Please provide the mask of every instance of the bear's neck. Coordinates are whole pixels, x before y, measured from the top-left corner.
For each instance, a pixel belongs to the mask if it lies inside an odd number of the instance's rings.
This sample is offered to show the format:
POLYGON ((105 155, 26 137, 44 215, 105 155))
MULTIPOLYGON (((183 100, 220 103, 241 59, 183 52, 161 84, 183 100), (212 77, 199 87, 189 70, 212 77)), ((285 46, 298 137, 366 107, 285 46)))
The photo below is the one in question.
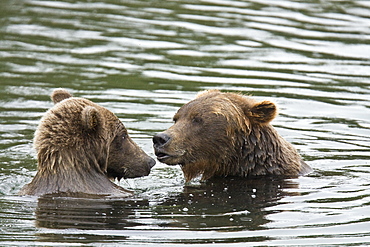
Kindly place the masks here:
POLYGON ((132 192, 121 187, 110 181, 106 175, 94 166, 83 164, 60 164, 56 163, 52 166, 43 164, 43 168, 39 169, 33 180, 21 190, 20 194, 27 195, 33 195, 38 196, 46 194, 61 194, 59 193, 75 195, 82 194, 114 196, 127 196, 132 194, 132 192))
POLYGON ((239 169, 238 173, 244 176, 269 175, 297 176, 299 172, 301 165, 303 162, 296 150, 291 144, 281 137, 271 125, 267 125, 263 126, 257 126, 252 129, 250 134, 246 136, 243 143, 239 169))

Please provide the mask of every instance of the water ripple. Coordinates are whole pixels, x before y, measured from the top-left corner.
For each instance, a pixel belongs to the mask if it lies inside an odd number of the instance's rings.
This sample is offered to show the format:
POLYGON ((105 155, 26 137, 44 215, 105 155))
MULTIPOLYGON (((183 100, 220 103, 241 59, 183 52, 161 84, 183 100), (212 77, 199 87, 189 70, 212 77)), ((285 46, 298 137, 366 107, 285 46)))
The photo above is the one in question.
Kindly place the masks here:
POLYGON ((370 244, 369 223, 370 123, 370 61, 370 3, 366 1, 276 1, 260 0, 240 1, 202 0, 197 2, 185 0, 173 1, 51 1, 23 0, 11 2, 6 0, 1 2, 0 87, 0 245, 88 245, 97 246, 122 244, 133 245, 200 245, 245 246, 312 245, 364 246, 370 244), (311 175, 292 180, 227 180, 205 183, 194 182, 186 185, 180 168, 157 163, 149 177, 121 181, 119 185, 135 190, 138 196, 125 200, 89 200, 58 198, 21 198, 16 196, 17 191, 32 178, 36 171, 35 151, 32 147, 33 134, 41 116, 52 104, 48 95, 55 87, 65 87, 76 96, 90 99, 113 111, 124 123, 133 139, 150 155, 154 156, 151 139, 154 134, 172 126, 172 117, 179 107, 194 98, 199 90, 218 89, 250 95, 257 100, 272 100, 279 105, 279 116, 272 122, 282 136, 292 143, 315 170, 311 175))

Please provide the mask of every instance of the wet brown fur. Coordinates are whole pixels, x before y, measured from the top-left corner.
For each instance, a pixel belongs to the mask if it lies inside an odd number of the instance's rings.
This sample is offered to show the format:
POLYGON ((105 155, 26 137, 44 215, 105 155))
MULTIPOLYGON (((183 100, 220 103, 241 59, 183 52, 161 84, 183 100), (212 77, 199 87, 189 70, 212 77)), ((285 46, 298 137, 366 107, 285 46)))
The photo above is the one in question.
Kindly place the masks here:
POLYGON ((38 166, 37 173, 31 182, 23 187, 19 193, 21 195, 33 195, 38 196, 46 194, 64 193, 77 194, 75 193, 126 196, 133 193, 113 183, 109 178, 136 177, 148 175, 152 166, 155 162, 140 149, 130 138, 124 125, 112 112, 84 98, 76 98, 62 88, 54 91, 51 97, 55 104, 43 117, 35 133, 34 146, 37 152, 38 166))
POLYGON ((249 97, 233 93, 222 93, 216 89, 200 93, 196 99, 182 106, 174 116, 175 124, 163 133, 171 137, 169 141, 163 145, 154 144, 156 154, 165 153, 172 156, 163 162, 172 165, 180 164, 187 182, 201 174, 203 181, 213 177, 239 176, 243 177, 263 175, 286 176, 297 176, 308 172, 312 169, 304 162, 294 147, 277 133, 270 123, 277 115, 277 108, 275 104, 269 101, 257 102, 249 97))

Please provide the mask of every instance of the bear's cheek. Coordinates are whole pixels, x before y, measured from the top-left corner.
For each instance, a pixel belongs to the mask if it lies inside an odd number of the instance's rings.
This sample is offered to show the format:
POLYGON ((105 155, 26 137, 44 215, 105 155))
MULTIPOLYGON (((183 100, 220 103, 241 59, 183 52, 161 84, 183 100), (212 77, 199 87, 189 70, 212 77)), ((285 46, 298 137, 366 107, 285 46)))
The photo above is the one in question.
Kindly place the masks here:
POLYGON ((125 178, 132 178, 145 176, 149 175, 151 169, 155 164, 155 160, 148 156, 131 138, 127 136, 122 142, 120 147, 115 154, 116 160, 117 160, 116 164, 117 170, 125 178))
POLYGON ((107 172, 109 177, 113 178, 117 178, 119 179, 125 177, 125 170, 123 160, 122 161, 123 158, 121 154, 117 152, 110 152, 109 154, 107 166, 107 172))
POLYGON ((129 145, 125 144, 125 137, 117 136, 110 146, 108 157, 108 161, 107 165, 108 175, 114 178, 117 177, 118 179, 122 178, 126 178, 126 176, 127 171, 131 168, 127 167, 127 163, 132 156, 133 154, 129 152, 131 150, 130 149, 129 145))

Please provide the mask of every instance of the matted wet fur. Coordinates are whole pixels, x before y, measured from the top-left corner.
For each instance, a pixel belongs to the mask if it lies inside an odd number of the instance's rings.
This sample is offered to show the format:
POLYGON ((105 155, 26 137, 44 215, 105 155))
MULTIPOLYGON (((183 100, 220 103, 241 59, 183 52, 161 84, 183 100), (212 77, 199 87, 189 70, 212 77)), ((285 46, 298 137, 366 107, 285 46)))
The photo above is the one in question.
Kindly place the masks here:
POLYGON ((33 195, 38 196, 46 194, 67 194, 74 195, 81 194, 127 196, 133 193, 113 183, 111 179, 131 178, 144 176, 148 175, 155 161, 151 158, 130 138, 124 125, 112 112, 86 99, 73 97, 69 92, 63 89, 56 89, 50 97, 55 104, 42 118, 34 136, 34 146, 37 152, 38 170, 32 181, 20 190, 19 195, 33 195))
POLYGON ((265 175, 287 176, 292 177, 310 172, 311 168, 306 164, 293 146, 279 135, 270 123, 277 115, 277 107, 273 102, 267 101, 258 102, 249 97, 233 93, 223 93, 217 90, 212 90, 199 93, 197 98, 182 106, 174 116, 175 124, 165 131, 154 136, 153 140, 155 152, 158 160, 169 165, 181 165, 186 181, 201 175, 203 180, 215 177, 237 176, 242 177, 265 175))

